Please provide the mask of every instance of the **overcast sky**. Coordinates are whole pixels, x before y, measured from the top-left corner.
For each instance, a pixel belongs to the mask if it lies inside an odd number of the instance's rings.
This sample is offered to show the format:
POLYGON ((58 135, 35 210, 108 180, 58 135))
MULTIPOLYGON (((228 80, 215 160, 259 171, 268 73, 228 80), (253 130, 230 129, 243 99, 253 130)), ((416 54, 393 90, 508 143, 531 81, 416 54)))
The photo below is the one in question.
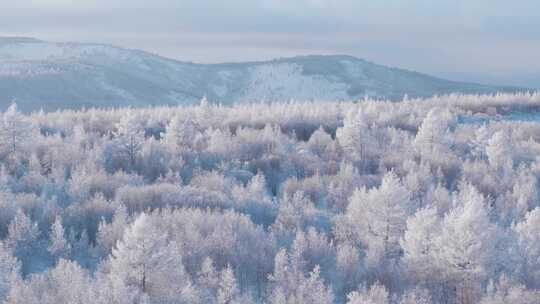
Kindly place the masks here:
POLYGON ((293 0, 0 0, 0 36, 25 36, 58 41, 103 42, 131 48, 138 48, 181 60, 200 62, 215 62, 257 60, 306 54, 349 54, 386 65, 405 68, 453 79, 488 83, 520 85, 540 88, 540 0, 293 0))

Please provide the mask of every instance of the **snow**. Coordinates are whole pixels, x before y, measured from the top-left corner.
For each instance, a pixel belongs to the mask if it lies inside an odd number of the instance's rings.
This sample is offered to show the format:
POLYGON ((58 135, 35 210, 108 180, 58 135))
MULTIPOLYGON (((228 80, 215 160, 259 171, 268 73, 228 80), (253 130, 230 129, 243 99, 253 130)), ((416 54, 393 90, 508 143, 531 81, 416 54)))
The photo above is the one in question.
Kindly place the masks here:
POLYGON ((348 94, 346 93, 349 88, 347 84, 330 81, 322 76, 308 76, 302 75, 302 67, 297 64, 284 63, 273 65, 261 65, 250 69, 250 76, 245 93, 238 99, 245 102, 262 100, 269 101, 298 100, 343 100, 349 98, 348 94))
POLYGON ((102 44, 56 43, 24 38, 0 38, 0 109, 6 108, 10 100, 17 99, 23 112, 42 108, 48 110, 94 106, 124 106, 194 104, 204 95, 211 101, 226 104, 257 101, 304 101, 359 100, 367 96, 384 99, 401 100, 406 93, 410 98, 449 94, 455 91, 466 93, 492 93, 509 89, 451 82, 404 70, 392 69, 352 57, 342 56, 309 56, 275 60, 264 62, 228 64, 193 64, 172 60, 141 51, 122 48, 102 44))
POLYGON ((32 64, 25 62, 18 63, 14 62, 3 62, 0 66, 0 78, 2 77, 20 79, 25 79, 32 78, 40 76, 49 75, 58 75, 64 72, 61 68, 52 66, 44 65, 32 64))

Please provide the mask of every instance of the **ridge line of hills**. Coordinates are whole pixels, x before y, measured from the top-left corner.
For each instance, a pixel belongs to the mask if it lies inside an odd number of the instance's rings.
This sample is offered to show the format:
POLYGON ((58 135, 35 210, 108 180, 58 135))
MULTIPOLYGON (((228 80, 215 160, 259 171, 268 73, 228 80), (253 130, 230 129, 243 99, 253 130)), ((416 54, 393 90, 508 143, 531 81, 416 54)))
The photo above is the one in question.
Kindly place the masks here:
POLYGON ((297 100, 307 101, 358 100, 367 97, 381 99, 400 100, 406 95, 412 98, 456 93, 473 94, 486 94, 530 91, 528 89, 509 86, 495 86, 447 80, 414 71, 384 66, 348 55, 311 55, 262 61, 204 64, 180 61, 159 56, 145 51, 117 47, 106 44, 67 42, 63 43, 49 42, 27 37, 0 38, 0 108, 4 109, 15 99, 22 111, 69 109, 88 107, 146 106, 157 105, 188 105, 196 103, 205 95, 211 101, 225 104, 249 102, 267 102, 297 100))

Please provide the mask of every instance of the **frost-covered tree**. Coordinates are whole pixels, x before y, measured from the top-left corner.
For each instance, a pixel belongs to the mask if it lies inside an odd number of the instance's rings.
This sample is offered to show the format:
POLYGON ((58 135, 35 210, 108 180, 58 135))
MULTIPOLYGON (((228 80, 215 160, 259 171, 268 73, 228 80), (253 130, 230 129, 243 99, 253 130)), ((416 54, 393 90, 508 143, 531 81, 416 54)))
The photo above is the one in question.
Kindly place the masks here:
POLYGON ((18 111, 16 103, 12 103, 2 115, 2 123, 0 126, 0 136, 2 145, 4 150, 11 155, 14 155, 21 151, 23 145, 29 140, 32 134, 32 124, 18 111))
POLYGON ((523 259, 524 266, 522 269, 522 274, 528 285, 536 288, 540 288, 540 208, 538 207, 526 214, 525 219, 514 226, 514 230, 517 235, 517 239, 523 259))
POLYGON ((362 179, 357 169, 352 164, 348 163, 342 162, 336 175, 332 178, 328 184, 328 188, 326 197, 326 201, 329 206, 336 209, 336 210, 343 211, 347 208, 350 197, 355 189, 362 186, 362 179))
POLYGON ((359 251, 356 247, 349 244, 341 244, 337 246, 336 253, 336 271, 338 280, 332 285, 339 290, 341 295, 346 295, 358 285, 362 272, 362 268, 359 251))
POLYGON ((202 135, 200 131, 200 127, 191 119, 186 119, 179 116, 175 116, 169 123, 166 128, 166 132, 162 136, 165 143, 172 147, 175 151, 179 152, 186 151, 191 151, 197 148, 197 142, 202 140, 202 135))
POLYGON ((347 304, 390 304, 390 297, 389 293, 385 287, 379 283, 374 283, 369 289, 363 288, 358 291, 355 291, 347 295, 348 301, 347 299, 347 304))
POLYGON ((424 153, 447 153, 450 145, 449 129, 453 123, 453 115, 447 110, 438 108, 434 108, 429 111, 421 124, 414 140, 414 145, 417 150, 424 153))
POLYGON ((333 140, 330 134, 327 133, 322 126, 312 134, 307 143, 307 146, 310 151, 319 157, 324 158, 331 151, 328 151, 332 148, 333 140))
POLYGON ((289 303, 308 304, 306 303, 325 304, 333 303, 334 297, 332 290, 326 286, 320 277, 320 270, 317 265, 306 277, 302 271, 298 260, 293 256, 289 256, 283 248, 278 253, 275 258, 274 265, 274 271, 270 278, 272 289, 270 293, 270 303, 274 304, 289 303))
POLYGON ((365 113, 362 109, 356 113, 350 112, 345 118, 343 127, 338 129, 336 134, 336 138, 343 149, 347 159, 360 164, 363 169, 371 156, 372 148, 375 144, 375 140, 371 134, 370 126, 365 113))
POLYGON ((324 276, 328 278, 334 273, 333 269, 335 268, 336 259, 335 248, 332 243, 324 233, 318 233, 314 227, 309 227, 306 234, 302 231, 298 231, 291 247, 291 258, 300 271, 307 273, 312 269, 319 268, 324 276))
POLYGON ((123 116, 116 126, 116 130, 115 134, 119 151, 127 157, 131 168, 134 168, 136 160, 139 155, 143 145, 145 137, 144 130, 141 124, 140 117, 132 112, 129 112, 123 116))
POLYGON ((295 236, 297 231, 302 230, 311 222, 313 222, 313 218, 317 212, 313 203, 302 191, 299 191, 294 193, 291 197, 287 195, 280 201, 280 204, 277 217, 272 225, 271 229, 276 235, 284 240, 290 240, 295 236))
POLYGON ((252 219, 257 223, 261 223, 269 225, 273 222, 277 212, 277 207, 267 186, 266 179, 262 173, 253 176, 245 186, 241 185, 234 185, 231 194, 233 196, 235 203, 235 209, 236 209, 251 215, 252 219))
POLYGON ((464 185, 461 190, 456 207, 443 218, 440 235, 434 239, 437 248, 436 257, 438 266, 442 267, 442 273, 448 281, 449 287, 456 291, 455 297, 462 303, 474 303, 478 300, 479 284, 489 276, 491 260, 496 253, 497 233, 496 227, 490 221, 485 198, 472 185, 464 185))
POLYGON ((12 286, 15 282, 19 280, 21 265, 15 257, 14 258, 8 248, 0 241, 0 301, 4 302, 12 286))
POLYGON ((65 231, 63 226, 61 217, 57 217, 51 228, 51 232, 50 237, 51 240, 48 249, 49 253, 56 259, 64 258, 64 259, 69 257, 71 249, 71 246, 65 237, 65 231))
POLYGON ((33 222, 21 209, 19 209, 9 226, 6 242, 7 246, 12 250, 14 254, 22 263, 22 268, 23 274, 27 274, 30 269, 30 265, 33 261, 33 259, 36 255, 35 250, 39 248, 38 237, 40 236, 40 232, 37 223, 33 222))
POLYGON ((112 252, 110 277, 119 290, 130 289, 140 294, 138 301, 142 301, 146 295, 153 301, 159 303, 176 303, 184 301, 182 297, 184 289, 190 287, 191 283, 182 263, 182 250, 176 242, 167 242, 166 236, 157 229, 154 217, 142 213, 125 233, 123 239, 112 252))
POLYGON ((401 254, 401 249, 399 241, 406 228, 406 220, 411 208, 410 193, 402 184, 400 180, 394 172, 389 172, 384 177, 380 187, 370 189, 362 188, 355 191, 350 200, 345 216, 346 219, 352 229, 353 236, 362 244, 367 247, 367 251, 366 264, 383 273, 385 268, 389 270, 395 266, 401 254))
POLYGON ((227 304, 240 303, 239 298, 239 292, 236 280, 234 273, 230 267, 231 266, 227 266, 221 273, 219 283, 219 287, 217 293, 217 304, 227 304))
POLYGON ((415 283, 423 284, 427 286, 432 286, 431 283, 436 283, 433 279, 433 274, 440 271, 438 262, 436 259, 436 252, 437 250, 435 242, 436 237, 441 233, 440 219, 435 208, 431 207, 427 207, 418 211, 412 216, 407 219, 407 227, 403 237, 400 242, 402 248, 404 253, 402 258, 402 262, 410 279, 415 283))
POLYGON ((524 167, 519 167, 517 174, 513 178, 513 186, 504 193, 498 196, 495 203, 501 221, 503 225, 508 225, 509 223, 519 221, 525 218, 527 212, 539 206, 540 201, 539 198, 537 177, 524 167))
POLYGON ((513 155, 512 151, 513 145, 511 144, 511 140, 509 136, 506 132, 502 131, 497 131, 491 138, 488 142, 485 149, 490 164, 496 168, 499 168, 505 165, 509 165, 512 166, 513 162, 513 155))
POLYGON ((124 232, 128 226, 128 221, 129 217, 127 212, 127 208, 122 204, 116 208, 114 213, 113 218, 111 223, 107 223, 102 220, 100 224, 98 229, 97 240, 97 246, 103 256, 107 256, 122 238, 124 234, 124 232))
POLYGON ((204 303, 210 303, 217 298, 217 291, 219 287, 220 281, 220 277, 219 273, 215 268, 212 260, 210 257, 206 257, 203 262, 200 270, 197 275, 196 283, 201 292, 201 298, 204 303))
POLYGON ((80 267, 77 263, 64 260, 60 260, 58 264, 53 268, 44 273, 31 276, 27 281, 19 281, 13 287, 8 296, 7 303, 20 304, 45 304, 68 303, 83 303, 94 302, 93 291, 90 281, 90 277, 86 271, 80 267))

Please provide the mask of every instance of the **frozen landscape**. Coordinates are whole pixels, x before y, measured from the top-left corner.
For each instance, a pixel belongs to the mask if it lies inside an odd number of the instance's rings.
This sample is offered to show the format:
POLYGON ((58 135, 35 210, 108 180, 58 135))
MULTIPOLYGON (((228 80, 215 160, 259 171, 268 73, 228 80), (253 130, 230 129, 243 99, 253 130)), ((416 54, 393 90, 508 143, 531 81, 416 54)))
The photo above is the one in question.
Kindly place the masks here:
POLYGON ((13 104, 2 115, 0 130, 1 155, 0 195, 0 302, 25 304, 88 303, 269 303, 427 304, 431 303, 540 304, 540 199, 538 189, 540 174, 540 94, 460 95, 456 94, 426 99, 411 99, 400 102, 365 100, 361 102, 305 102, 216 106, 203 100, 197 106, 45 112, 22 115, 13 104))
POLYGON ((485 0, 463 1, 390 0, 370 1, 348 0, 0 0, 0 304, 540 304, 540 13, 538 0, 485 0))

